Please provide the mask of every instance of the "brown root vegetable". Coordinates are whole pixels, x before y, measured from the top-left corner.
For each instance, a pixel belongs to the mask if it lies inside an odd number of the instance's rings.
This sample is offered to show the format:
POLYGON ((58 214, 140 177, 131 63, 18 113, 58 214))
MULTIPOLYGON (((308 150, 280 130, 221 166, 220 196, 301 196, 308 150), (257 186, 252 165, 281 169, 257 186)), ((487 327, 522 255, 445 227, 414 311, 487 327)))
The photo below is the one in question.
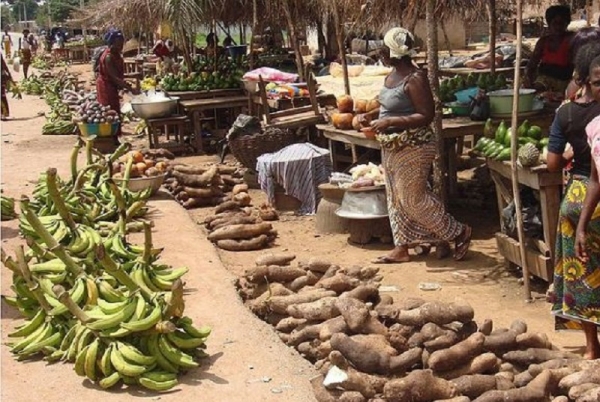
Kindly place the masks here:
POLYGON ((289 253, 279 253, 277 254, 268 254, 260 256, 256 259, 255 264, 258 266, 285 266, 289 265, 291 261, 292 261, 297 257, 293 254, 289 253))
POLYGON ((368 308, 363 302, 357 299, 349 297, 345 298, 336 298, 335 303, 336 307, 343 317, 349 329, 355 332, 361 332, 362 327, 370 316, 368 308))
POLYGON ((219 214, 225 211, 233 210, 237 210, 241 207, 240 206, 237 202, 233 201, 227 201, 222 203, 215 208, 215 214, 219 214))
POLYGON ((586 392, 578 398, 577 398, 576 402, 596 402, 600 401, 600 386, 599 386, 586 392))
POLYGON ((443 379, 434 376, 431 370, 417 370, 410 373, 405 378, 391 380, 384 386, 384 397, 390 402, 428 402, 438 399, 448 399, 458 396, 458 392, 455 385, 443 379))
POLYGON ((212 182, 217 172, 216 166, 212 166, 203 173, 201 174, 189 174, 183 173, 177 170, 173 170, 173 175, 179 182, 185 186, 200 188, 209 186, 212 182))
POLYGON ((209 225, 215 221, 222 219, 228 218, 239 215, 245 215, 243 216, 247 215, 240 211, 229 211, 222 213, 209 216, 206 217, 203 222, 205 225, 209 225))
POLYGON ((486 336, 484 342, 483 346, 486 351, 494 353, 499 356, 501 356, 505 353, 509 351, 517 349, 517 333, 511 330, 497 334, 486 336))
POLYGON ((485 335, 490 335, 493 329, 493 321, 490 319, 485 319, 479 327, 478 330, 485 335))
POLYGON ((552 345, 548 338, 546 334, 540 333, 522 333, 517 336, 516 339, 517 346, 519 349, 538 348, 548 349, 552 349, 552 345))
POLYGON ((439 350, 432 353, 428 361, 429 367, 435 371, 449 371, 469 362, 473 358, 481 353, 483 349, 483 344, 486 336, 481 333, 475 333, 465 340, 445 350, 439 350))
POLYGON ((496 389, 499 390, 506 390, 513 389, 515 388, 514 379, 514 374, 506 372, 499 372, 494 375, 496 379, 496 389))
POLYGON ((304 342, 313 340, 318 339, 320 331, 322 324, 316 324, 312 325, 308 324, 305 326, 301 326, 297 328, 291 332, 287 344, 291 346, 296 346, 304 342))
POLYGON ((359 274, 359 279, 364 280, 369 280, 374 278, 379 272, 379 267, 362 267, 359 274))
POLYGON ((287 313, 291 316, 297 318, 303 318, 309 321, 326 321, 341 314, 335 304, 338 297, 327 297, 312 302, 292 305, 287 308, 287 313))
MULTIPOLYGON (((272 297, 287 296, 294 295, 294 293, 281 284, 277 283, 273 283, 269 285, 267 290, 260 296, 254 300, 249 303, 249 307, 252 312, 259 316, 263 316, 267 313, 269 309, 268 303, 272 297)), ((279 313, 286 313, 284 311, 279 313)))
POLYGON ((432 340, 423 343, 423 345, 428 352, 432 353, 440 350, 449 348, 454 345, 458 343, 460 340, 459 336, 453 331, 446 331, 444 334, 432 340))
POLYGON ((320 278, 311 271, 308 271, 305 275, 295 279, 289 286, 290 290, 297 291, 307 286, 311 286, 316 284, 320 278))
POLYGON ((393 373, 403 373, 408 371, 412 368, 418 365, 423 359, 423 349, 419 348, 412 348, 399 355, 390 357, 390 366, 389 370, 393 373))
POLYGON ((349 391, 351 392, 346 391, 339 397, 338 401, 341 402, 366 402, 367 400, 360 392, 354 391, 349 391))
POLYGON ((348 291, 357 287, 359 283, 359 279, 349 277, 343 274, 337 274, 329 278, 322 279, 315 285, 319 288, 322 288, 335 291, 338 294, 348 291))
POLYGON ((264 207, 261 206, 258 212, 259 213, 259 217, 264 221, 274 221, 278 220, 279 216, 276 210, 270 206, 264 207))
POLYGON ((587 392, 590 390, 600 387, 600 384, 594 383, 584 383, 582 384, 576 385, 569 389, 568 393, 568 397, 573 400, 576 400, 581 397, 587 392))
POLYGON ((563 395, 559 396, 558 396, 554 398, 553 398, 551 402, 569 402, 569 398, 563 395))
POLYGON ((229 186, 233 187, 236 185, 245 183, 244 182, 244 180, 239 178, 235 178, 230 175, 222 174, 221 173, 221 178, 224 183, 229 186))
POLYGON ((307 320, 305 319, 292 317, 288 317, 283 319, 276 325, 275 329, 280 332, 289 333, 301 325, 306 324, 307 320))
POLYGON ((184 202, 190 199, 190 198, 189 194, 184 191, 180 191, 182 192, 177 193, 175 197, 176 199, 177 200, 183 203, 184 202))
POLYGON ((173 166, 173 171, 189 175, 200 175, 204 173, 208 170, 206 167, 198 166, 193 166, 181 164, 178 164, 173 166))
POLYGON ((335 333, 347 333, 349 329, 342 315, 328 320, 323 323, 322 324, 319 334, 319 339, 322 341, 326 341, 330 339, 335 333))
POLYGON ((388 330, 387 333, 387 337, 389 342, 392 346, 393 347, 400 352, 404 352, 408 349, 407 340, 406 338, 399 333, 388 330))
POLYGON ((188 198, 187 200, 182 203, 182 206, 187 209, 193 208, 211 206, 216 204, 215 199, 211 198, 188 198))
POLYGON ((340 296, 341 299, 346 298, 352 298, 357 299, 364 302, 370 302, 374 304, 381 304, 381 297, 388 296, 386 295, 380 296, 379 293, 378 287, 373 285, 360 285, 355 288, 349 291, 342 293, 340 296))
POLYGON ((241 206, 243 207, 251 205, 252 201, 252 200, 249 194, 245 192, 240 193, 236 194, 233 197, 233 201, 237 203, 241 206))
POLYGON ((234 225, 238 225, 257 224, 257 219, 253 216, 239 215, 241 216, 234 217, 230 219, 216 221, 212 226, 212 230, 216 230, 228 226, 234 225))
POLYGON ((350 336, 350 340, 351 339, 356 342, 367 345, 376 351, 382 354, 386 354, 390 356, 398 356, 398 351, 390 345, 386 337, 382 335, 376 334, 359 334, 350 336))
POLYGON ((220 240, 216 242, 217 247, 224 250, 229 251, 251 251, 263 249, 269 245, 269 238, 265 235, 260 235, 250 239, 244 239, 236 240, 230 239, 220 240))
POLYGON ((240 193, 247 193, 249 189, 249 188, 247 184, 238 184, 234 186, 233 185, 232 194, 235 195, 236 195, 240 193))
POLYGON ((545 371, 533 379, 526 387, 502 391, 496 390, 488 391, 473 401, 476 402, 503 402, 507 401, 516 402, 546 402, 549 397, 549 384, 551 380, 551 375, 549 371, 545 371))
POLYGON ((446 334, 446 330, 438 325, 434 323, 428 323, 423 326, 419 332, 422 336, 424 342, 432 340, 438 337, 446 334))
POLYGON ((445 379, 450 379, 457 378, 464 375, 481 374, 489 374, 498 372, 500 364, 500 359, 492 353, 483 353, 462 366, 450 371, 437 373, 438 376, 445 379))
POLYGON ((405 338, 407 338, 411 336, 416 332, 415 328, 411 326, 407 326, 399 324, 394 324, 390 327, 389 328, 389 333, 394 332, 399 334, 405 338))
POLYGON ((304 342, 296 346, 297 351, 308 359, 312 361, 316 361, 327 357, 331 351, 330 343, 326 342, 322 342, 317 339, 313 339, 312 341, 308 342, 304 342))
POLYGON ((314 257, 309 260, 308 265, 308 269, 315 272, 320 273, 324 273, 330 268, 332 264, 330 262, 317 258, 314 257))
POLYGON ((433 401, 436 402, 471 402, 471 400, 469 397, 465 396, 457 396, 457 397, 446 399, 440 399, 433 401))
POLYGON ((586 369, 566 376, 562 378, 558 385, 561 390, 567 391, 573 387, 579 385, 586 383, 596 383, 600 384, 600 371, 596 369, 586 369))
POLYGON ((223 240, 250 239, 257 236, 265 235, 272 229, 272 225, 268 223, 259 223, 255 224, 251 224, 231 225, 217 229, 208 235, 208 240, 213 242, 223 240))
POLYGON ((519 388, 526 386, 528 383, 532 381, 535 377, 531 375, 531 373, 527 371, 523 371, 515 376, 514 381, 515 386, 519 388))
POLYGON ((513 351, 505 353, 502 357, 502 359, 509 362, 523 367, 527 367, 531 364, 541 363, 549 360, 565 358, 578 358, 579 356, 567 352, 557 351, 539 348, 531 348, 523 351, 513 351))
POLYGON ((467 396, 470 398, 476 398, 488 391, 495 389, 497 384, 496 377, 492 375, 482 375, 478 374, 476 375, 468 375, 459 377, 450 381, 455 385, 460 394, 467 396))
POLYGON ((345 334, 337 333, 331 337, 330 342, 333 350, 337 350, 355 367, 361 372, 385 374, 389 372, 390 362, 390 356, 386 354, 381 354, 374 350, 367 344, 358 343, 345 334))
POLYGON ((439 325, 444 325, 455 321, 462 322, 467 322, 473 320, 474 312, 471 306, 465 305, 460 305, 452 303, 432 302, 427 302, 419 307, 411 310, 399 310, 397 316, 393 318, 395 322, 406 325, 415 326, 422 326, 429 322, 439 325))
POLYGON ((275 296, 270 298, 267 302, 268 306, 274 313, 283 314, 287 314, 287 308, 291 305, 307 303, 321 299, 321 298, 335 296, 335 292, 321 289, 317 289, 315 290, 297 294, 292 294, 284 296, 275 296))
POLYGON ((223 192, 218 187, 198 188, 184 186, 183 191, 184 191, 194 198, 212 198, 223 195, 223 192))
POLYGON ((541 373, 544 369, 555 369, 565 367, 571 367, 577 370, 584 369, 580 365, 582 361, 581 357, 576 359, 557 359, 549 360, 539 364, 535 364, 529 365, 527 371, 534 377, 541 373))
POLYGON ((238 168, 235 166, 230 166, 221 164, 217 166, 218 172, 219 174, 223 175, 232 175, 237 173, 238 172, 238 168))
POLYGON ((247 269, 245 272, 245 277, 249 282, 256 283, 262 282, 271 283, 271 282, 284 283, 290 282, 304 275, 305 271, 299 268, 287 266, 280 266, 276 265, 266 266, 261 265, 247 269))
MULTIPOLYGON (((392 296, 387 294, 382 294, 384 295, 379 295, 379 301, 376 305, 376 307, 378 306, 391 305, 394 303, 394 300, 392 296)), ((376 286, 370 285, 371 287, 376 289, 378 290, 376 286)))
POLYGON ((523 334, 527 332, 528 328, 526 323, 520 320, 514 320, 510 327, 510 330, 514 331, 517 335, 523 334))

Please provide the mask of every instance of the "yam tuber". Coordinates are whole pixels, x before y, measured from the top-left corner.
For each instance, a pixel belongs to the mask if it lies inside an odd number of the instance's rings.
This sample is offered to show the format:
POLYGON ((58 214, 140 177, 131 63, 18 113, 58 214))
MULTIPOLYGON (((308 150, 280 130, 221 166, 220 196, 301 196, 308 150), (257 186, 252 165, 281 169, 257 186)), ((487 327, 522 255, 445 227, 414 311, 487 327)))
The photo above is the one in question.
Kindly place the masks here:
POLYGON ((451 379, 470 374, 486 374, 495 373, 498 371, 500 364, 500 360, 492 353, 483 353, 462 366, 450 371, 438 373, 437 375, 445 379, 451 379))
MULTIPOLYGON (((357 299, 364 302, 370 302, 374 304, 381 304, 381 302, 378 287, 374 285, 360 285, 355 288, 349 291, 345 292, 340 295, 340 298, 348 298, 346 297, 357 299)), ((386 295, 380 296, 385 297, 386 295)))
POLYGON ((234 195, 232 200, 238 204, 239 205, 243 207, 251 205, 252 201, 252 200, 249 194, 245 192, 243 192, 234 195))
POLYGON ((321 375, 309 379, 311 384, 315 398, 319 402, 336 402, 338 397, 343 393, 336 390, 328 391, 323 384, 324 377, 321 375))
POLYGON ((507 401, 516 402, 546 402, 549 397, 549 392, 548 387, 551 380, 551 375, 549 371, 545 371, 533 379, 526 387, 502 391, 500 390, 496 390, 488 391, 473 401, 476 402, 503 402, 507 401))
POLYGON ((185 191, 190 197, 195 198, 212 198, 223 195, 223 193, 218 187, 198 188, 184 186, 183 191, 185 191))
POLYGON ((450 381, 455 385, 460 394, 467 396, 470 398, 476 398, 488 391, 495 389, 497 384, 496 377, 492 375, 485 375, 477 374, 475 375, 468 375, 459 377, 450 381))
POLYGON ((546 334, 538 333, 521 333, 516 338, 517 347, 520 349, 535 348, 552 349, 552 345, 548 338, 546 334))
POLYGON ((322 341, 326 341, 330 339, 335 333, 347 333, 349 329, 342 315, 328 320, 322 323, 319 335, 319 339, 322 341))
POLYGON ((510 330, 514 331, 517 335, 523 334, 527 332, 528 328, 526 323, 520 320, 516 320, 511 323, 510 330))
POLYGON ((563 395, 559 396, 558 396, 554 398, 553 398, 551 402, 569 402, 569 398, 563 395))
POLYGON ((315 272, 320 273, 324 273, 330 268, 332 264, 330 262, 317 258, 314 257, 309 260, 308 265, 308 269, 315 272))
POLYGON ((567 352, 557 351, 540 348, 532 348, 522 351, 513 351, 505 353, 502 357, 504 360, 519 366, 526 367, 532 364, 541 363, 549 360, 565 358, 578 358, 579 356, 567 352))
POLYGON ((467 322, 472 320, 474 316, 474 312, 471 306, 465 305, 460 305, 452 303, 432 302, 427 302, 419 307, 411 310, 398 310, 396 317, 391 317, 396 322, 401 324, 420 327, 430 322, 440 325, 448 324, 455 321, 462 322, 467 322))
POLYGON ((509 351, 517 349, 517 334, 514 330, 510 330, 498 334, 486 336, 484 342, 484 350, 488 351, 500 356, 509 351))
POLYGON ((304 275, 305 271, 299 268, 286 266, 270 265, 272 266, 258 266, 250 268, 245 271, 245 276, 248 281, 252 283, 269 282, 285 283, 290 282, 304 275))
POLYGON ((309 321, 326 321, 341 314, 336 306, 337 297, 326 297, 312 302, 290 305, 287 309, 287 314, 296 318, 303 318, 309 321))
POLYGON ((239 215, 241 216, 233 217, 231 219, 223 220, 215 222, 212 226, 212 230, 216 230, 227 226, 236 225, 257 224, 257 219, 253 216, 239 215))
POLYGON ((481 333, 475 333, 465 340, 445 350, 439 350, 432 353, 428 361, 429 367, 435 371, 449 371, 469 362, 473 358, 481 353, 483 349, 483 344, 486 336, 481 333))
POLYGON ((405 378, 391 380, 384 386, 384 397, 390 402, 428 402, 438 399, 448 399, 458 396, 458 392, 455 385, 443 379, 434 376, 431 370, 417 370, 410 373, 405 378))
POLYGON ((336 298, 335 304, 337 309, 343 317, 349 329, 360 334, 363 325, 370 317, 369 311, 366 305, 362 301, 349 297, 345 298, 336 298))
POLYGON ((348 291, 356 287, 359 283, 359 279, 349 277, 343 274, 337 274, 333 276, 328 278, 321 278, 316 285, 318 288, 322 288, 335 291, 338 294, 348 291))
POLYGON ((515 374, 514 382, 515 386, 519 388, 526 386, 530 382, 535 378, 529 371, 524 371, 516 375, 515 374))
MULTIPOLYGON (((259 316, 263 316, 267 313, 268 309, 268 303, 271 299, 273 297, 294 295, 292 291, 291 291, 281 284, 277 283, 272 283, 264 293, 253 301, 249 303, 249 307, 252 312, 259 316)), ((278 313, 285 313, 285 311, 281 311, 278 313)))
POLYGON ((392 356, 390 359, 390 371, 393 373, 403 373, 408 371, 412 368, 418 365, 422 361, 423 349, 419 348, 412 348, 397 356, 392 356))
POLYGON ((216 202, 214 198, 188 198, 187 200, 182 203, 182 206, 187 209, 210 206, 215 205, 216 202))
POLYGON ((576 402, 596 402, 600 401, 600 386, 586 392, 578 398, 577 398, 576 402))
POLYGON ((260 256, 256 259, 255 264, 258 266, 271 266, 275 265, 280 266, 285 266, 289 265, 291 261, 292 261, 297 257, 293 254, 289 253, 280 253, 276 254, 268 254, 260 256))
POLYGON ((307 320, 302 318, 288 317, 283 319, 276 325, 275 329, 280 332, 289 333, 301 325, 306 324, 307 320))
POLYGON ((600 387, 600 384, 594 383, 584 383, 571 387, 568 392, 568 397, 573 400, 576 400, 581 397, 590 390, 600 387))
POLYGON ((320 278, 311 271, 308 271, 305 275, 297 278, 289 284, 289 288, 294 291, 297 291, 307 286, 311 286, 316 284, 320 278))
POLYGON ((584 369, 586 370, 579 371, 564 377, 559 383, 559 388, 565 391, 570 389, 575 386, 586 383, 596 383, 600 384, 600 371, 596 369, 584 369))
POLYGON ((493 329, 493 321, 490 319, 485 319, 479 327, 477 330, 485 335, 490 335, 493 329))
POLYGON ((424 342, 423 345, 428 352, 432 353, 440 350, 449 348, 456 344, 460 341, 459 337, 455 332, 447 330, 444 334, 432 340, 424 342))
POLYGON ((200 175, 206 172, 207 168, 200 166, 193 166, 181 164, 178 164, 173 166, 174 171, 190 175, 200 175))
POLYGON ((217 172, 216 166, 212 166, 203 173, 201 174, 191 174, 183 173, 175 168, 173 175, 181 185, 197 188, 206 187, 211 184, 217 172))
POLYGON ((237 210, 241 207, 240 206, 237 202, 233 201, 227 201, 222 203, 215 208, 215 213, 217 214, 221 213, 225 211, 233 210, 237 210))
POLYGON ((306 303, 318 300, 325 297, 335 296, 335 292, 322 289, 315 290, 297 294, 292 294, 284 296, 275 296, 267 300, 268 307, 275 313, 282 314, 287 314, 287 310, 288 306, 298 304, 306 303))
POLYGON ((266 235, 260 235, 250 239, 244 239, 236 240, 230 239, 220 240, 216 242, 217 247, 227 251, 250 251, 262 249, 268 245, 270 241, 269 237, 266 235))
POLYGON ((220 228, 212 232, 208 235, 208 239, 213 242, 221 240, 227 240, 250 239, 260 235, 264 235, 272 229, 272 225, 268 223, 259 223, 257 224, 233 225, 220 228))
POLYGON ((219 174, 224 175, 234 175, 238 170, 238 168, 234 166, 230 166, 221 164, 217 166, 218 172, 219 174))
POLYGON ((471 400, 469 397, 463 396, 457 396, 457 397, 446 399, 440 399, 433 401, 436 402, 471 402, 471 400))
POLYGON ((232 192, 233 193, 231 194, 236 195, 240 193, 247 193, 249 189, 248 185, 246 184, 237 184, 233 187, 232 192))
POLYGON ((344 334, 338 333, 332 336, 330 341, 333 350, 337 350, 355 367, 360 371, 367 373, 371 373, 388 374, 390 366, 390 356, 386 354, 382 354, 372 349, 367 345, 354 341, 348 336, 344 334))
POLYGON ((390 345, 386 337, 382 335, 376 334, 358 334, 350 336, 350 339, 361 344, 367 345, 374 350, 380 353, 389 355, 390 356, 398 356, 398 351, 390 345))
POLYGON ((296 346, 304 342, 310 341, 318 338, 322 324, 312 324, 311 326, 309 322, 306 326, 300 326, 295 329, 289 334, 289 338, 287 344, 291 346, 296 346))
POLYGON ((338 401, 341 402, 366 402, 367 400, 360 392, 352 391, 350 392, 345 392, 339 397, 338 401))

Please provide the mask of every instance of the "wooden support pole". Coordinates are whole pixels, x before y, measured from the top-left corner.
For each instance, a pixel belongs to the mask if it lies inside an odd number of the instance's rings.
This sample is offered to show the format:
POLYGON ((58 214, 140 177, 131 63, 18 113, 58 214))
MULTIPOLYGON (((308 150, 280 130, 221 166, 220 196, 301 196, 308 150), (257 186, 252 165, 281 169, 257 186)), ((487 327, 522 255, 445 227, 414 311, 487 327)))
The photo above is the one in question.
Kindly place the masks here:
POLYGON ((250 69, 254 69, 256 65, 256 54, 254 50, 254 40, 256 33, 258 29, 258 9, 257 0, 253 0, 253 18, 251 35, 250 42, 250 57, 249 61, 250 69))
POLYGON ((435 16, 436 0, 427 0, 426 5, 427 45, 427 63, 429 83, 434 97, 435 107, 435 116, 433 124, 434 133, 437 140, 437 154, 434 163, 434 189, 444 204, 447 205, 446 182, 448 175, 445 160, 445 146, 442 129, 442 103, 439 94, 439 81, 438 77, 439 73, 438 58, 438 37, 437 22, 435 16))
POLYGON ((487 6, 488 15, 489 21, 489 50, 491 59, 490 70, 491 74, 494 75, 496 70, 496 60, 495 56, 496 38, 497 27, 496 16, 496 0, 489 0, 487 6))
MULTIPOLYGON (((515 68, 514 79, 511 132, 511 177, 513 194, 517 219, 517 228, 521 261, 526 299, 526 300, 531 301, 530 276, 527 259, 525 240, 523 225, 522 207, 519 189, 517 160, 518 146, 517 129, 518 131, 518 108, 521 68, 515 68)), ((522 29, 523 25, 522 6, 522 0, 517 0, 516 30, 517 34, 517 44, 515 65, 519 67, 522 59, 522 29)))
POLYGON ((290 0, 282 0, 283 8, 287 23, 289 36, 292 43, 291 44, 295 54, 295 59, 297 70, 301 80, 304 80, 304 71, 302 55, 300 51, 300 47, 297 33, 296 24, 292 16, 290 0))
POLYGON ((339 49, 339 56, 340 56, 343 73, 345 93, 347 95, 351 94, 346 55, 346 50, 344 42, 344 35, 345 31, 343 23, 340 18, 338 7, 334 5, 333 13, 336 37, 337 42, 339 49))

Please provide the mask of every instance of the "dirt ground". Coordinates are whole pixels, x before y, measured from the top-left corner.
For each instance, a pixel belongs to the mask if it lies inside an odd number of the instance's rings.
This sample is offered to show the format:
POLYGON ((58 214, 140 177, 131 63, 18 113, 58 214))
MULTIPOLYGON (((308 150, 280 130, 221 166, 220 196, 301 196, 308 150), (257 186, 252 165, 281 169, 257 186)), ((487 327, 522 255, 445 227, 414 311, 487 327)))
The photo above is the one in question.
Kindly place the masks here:
MULTIPOLYGON (((94 385, 77 377, 70 364, 47 367, 43 361, 22 363, 14 360, 5 345, 0 347, 2 391, 1 398, 8 401, 28 401, 39 398, 49 401, 109 400, 114 401, 128 400, 133 396, 167 400, 188 400, 200 398, 211 401, 313 401, 308 380, 315 372, 299 355, 282 344, 272 329, 250 314, 243 306, 234 291, 233 278, 254 262, 255 257, 268 252, 287 251, 295 254, 300 261, 315 256, 328 259, 340 265, 367 265, 390 247, 376 244, 360 247, 348 243, 346 235, 317 235, 314 229, 314 217, 302 217, 284 212, 274 226, 280 235, 273 250, 241 253, 218 251, 208 242, 203 228, 196 224, 212 213, 212 208, 185 211, 164 192, 150 203, 155 223, 155 243, 165 248, 164 261, 176 266, 187 265, 192 269, 187 276, 187 312, 194 320, 213 326, 213 333, 208 341, 209 361, 200 369, 185 375, 176 391, 158 396, 125 389, 114 392, 102 392, 94 385)), ((474 227, 472 249, 465 261, 437 260, 434 256, 416 257, 408 264, 381 266, 384 282, 395 299, 412 296, 449 301, 464 300, 475 307, 477 321, 490 317, 496 326, 506 326, 516 319, 526 320, 531 331, 546 332, 555 344, 570 351, 580 352, 585 340, 581 334, 554 332, 548 304, 544 302, 545 282, 534 281, 534 301, 526 302, 518 272, 507 270, 497 250, 493 234, 499 229, 497 213, 492 205, 483 209, 463 208, 452 211, 458 218, 474 227), (433 292, 421 291, 418 286, 422 281, 441 284, 441 289, 433 292)), ((2 189, 6 195, 14 197, 30 193, 39 174, 51 166, 66 173, 69 152, 76 138, 69 136, 41 136, 41 128, 45 120, 37 114, 47 110, 44 100, 26 95, 23 100, 10 100, 12 120, 1 123, 2 152, 1 171, 2 189)), ((17 220, 2 223, 2 247, 10 253, 23 241, 18 237, 17 220)), ((2 303, 2 341, 6 343, 6 333, 19 322, 16 312, 2 303)), ((203 163, 217 161, 217 156, 181 157, 182 162, 203 163)), ((10 277, 1 269, 1 294, 10 294, 10 277)), ((252 191, 253 203, 258 205, 265 199, 261 191, 252 191)))

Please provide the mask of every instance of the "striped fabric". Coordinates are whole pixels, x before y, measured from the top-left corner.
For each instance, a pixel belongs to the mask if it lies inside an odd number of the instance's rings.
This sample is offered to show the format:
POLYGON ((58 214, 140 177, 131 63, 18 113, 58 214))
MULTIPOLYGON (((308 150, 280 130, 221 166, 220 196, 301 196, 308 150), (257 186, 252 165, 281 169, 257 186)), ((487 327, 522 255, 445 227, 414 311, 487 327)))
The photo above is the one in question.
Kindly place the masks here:
POLYGON ((332 170, 329 151, 309 143, 301 143, 288 146, 275 153, 261 155, 257 160, 258 181, 262 190, 267 194, 270 204, 275 202, 275 184, 279 184, 284 188, 287 195, 294 197, 302 203, 298 213, 304 215, 314 214, 321 197, 317 186, 328 181, 332 170))

